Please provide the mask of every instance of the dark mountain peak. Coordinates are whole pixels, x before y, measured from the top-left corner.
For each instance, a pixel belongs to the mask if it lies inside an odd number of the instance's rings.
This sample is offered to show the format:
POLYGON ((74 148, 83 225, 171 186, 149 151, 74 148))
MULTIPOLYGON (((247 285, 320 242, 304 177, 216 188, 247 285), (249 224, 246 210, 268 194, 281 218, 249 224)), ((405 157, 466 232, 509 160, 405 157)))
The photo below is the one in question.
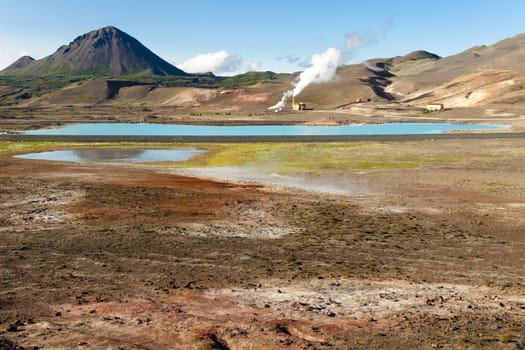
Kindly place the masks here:
POLYGON ((119 29, 113 26, 107 26, 102 28, 94 30, 79 36, 74 39, 70 44, 70 45, 74 43, 79 43, 85 40, 96 40, 107 41, 113 38, 118 38, 127 39, 126 37, 132 38, 131 37, 119 29))
POLYGON ((409 61, 415 61, 425 59, 438 60, 441 58, 440 56, 430 52, 423 50, 417 50, 403 56, 399 57, 396 58, 395 63, 401 63, 409 61))
POLYGON ((95 32, 99 32, 116 33, 124 33, 123 31, 116 27, 111 25, 107 25, 107 26, 92 31, 91 33, 95 32))
POLYGON ((418 50, 410 53, 404 56, 404 58, 412 60, 424 59, 427 58, 434 59, 438 59, 442 58, 438 55, 424 50, 418 50))
POLYGON ((35 61, 35 59, 30 56, 24 55, 26 56, 23 56, 18 59, 6 68, 7 69, 16 69, 25 67, 35 61))
POLYGON ((165 61, 147 48, 136 39, 117 28, 112 26, 107 26, 78 36, 71 42, 58 48, 56 52, 40 60, 36 61, 17 71, 22 74, 52 74, 64 72, 70 72, 109 75, 141 74, 156 75, 186 75, 186 73, 165 61))

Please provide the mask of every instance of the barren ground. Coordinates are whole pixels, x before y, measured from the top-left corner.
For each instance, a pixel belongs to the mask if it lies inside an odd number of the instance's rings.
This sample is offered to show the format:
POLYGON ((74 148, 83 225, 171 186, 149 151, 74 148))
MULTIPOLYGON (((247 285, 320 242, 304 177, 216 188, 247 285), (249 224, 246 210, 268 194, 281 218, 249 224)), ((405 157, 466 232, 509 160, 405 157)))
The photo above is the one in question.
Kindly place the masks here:
POLYGON ((429 150, 463 150, 467 156, 462 161, 404 169, 360 171, 351 174, 356 181, 374 190, 367 194, 333 195, 246 183, 230 183, 180 176, 158 168, 34 161, 2 157, 0 171, 0 272, 0 338, 4 348, 26 347, 55 348, 197 349, 360 348, 477 348, 520 349, 525 344, 525 276, 522 269, 525 263, 525 178, 525 141, 520 139, 468 140, 457 139, 422 143, 429 150), (480 146, 492 150, 480 158, 480 146))

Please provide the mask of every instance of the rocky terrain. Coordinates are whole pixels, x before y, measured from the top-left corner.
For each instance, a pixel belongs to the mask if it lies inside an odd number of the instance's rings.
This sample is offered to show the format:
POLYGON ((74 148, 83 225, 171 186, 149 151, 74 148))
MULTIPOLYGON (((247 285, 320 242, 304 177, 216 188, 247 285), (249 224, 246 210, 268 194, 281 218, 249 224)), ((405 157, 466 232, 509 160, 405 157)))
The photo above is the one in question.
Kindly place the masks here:
MULTIPOLYGON (((269 349, 472 348, 518 349, 523 346, 525 311, 523 266, 525 189, 522 174, 525 145, 521 139, 464 140, 459 136, 454 140, 389 142, 389 152, 410 155, 411 145, 431 159, 449 149, 450 159, 413 168, 348 172, 353 184, 361 184, 363 191, 337 195, 249 183, 231 183, 181 176, 163 168, 33 161, 3 157, 0 172, 0 232, 1 238, 0 339, 6 348, 63 348, 194 349, 213 348, 228 349, 265 348, 269 349), (453 155, 462 150, 459 161, 453 155)), ((355 153, 360 150, 351 144, 346 145, 355 153)))
MULTIPOLYGON (((82 35, 43 60, 22 58, 0 73, 0 300, 0 349, 368 349, 372 348, 463 349, 523 349, 525 345, 525 237, 525 142, 521 131, 525 130, 524 35, 443 58, 425 51, 338 67, 336 80, 308 86, 295 100, 307 103, 308 111, 267 111, 296 80, 299 74, 251 73, 233 78, 186 75, 116 28, 107 27, 82 35), (289 142, 283 150, 264 142, 269 159, 288 163, 288 173, 262 171, 255 162, 241 162, 252 154, 229 153, 239 167, 247 167, 265 181, 255 182, 227 176, 228 169, 192 168, 166 163, 144 165, 54 162, 18 159, 11 156, 27 151, 79 148, 79 139, 33 139, 16 131, 79 122, 139 122, 235 125, 268 124, 340 125, 393 122, 471 122, 509 125, 503 134, 428 136, 344 140, 322 139, 344 156, 307 167, 320 150, 317 144, 289 142), (431 113, 423 108, 429 103, 444 103, 445 110, 431 113), (306 156, 289 159, 292 148, 306 150, 306 156), (275 178, 286 178, 290 186, 275 185, 275 178)), ((82 139, 97 147, 137 147, 138 139, 82 139)), ((207 139, 200 146, 213 154, 226 146, 207 139)), ((159 140, 147 139, 146 148, 166 148, 159 140)), ((184 146, 171 140, 170 147, 184 146)))

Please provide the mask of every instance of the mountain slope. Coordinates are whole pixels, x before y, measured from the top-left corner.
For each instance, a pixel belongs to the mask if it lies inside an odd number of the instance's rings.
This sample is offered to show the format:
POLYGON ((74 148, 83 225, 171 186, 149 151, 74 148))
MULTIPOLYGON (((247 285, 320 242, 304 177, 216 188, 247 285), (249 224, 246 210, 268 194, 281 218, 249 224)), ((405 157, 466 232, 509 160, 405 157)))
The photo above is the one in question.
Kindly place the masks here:
POLYGON ((457 79, 463 76, 476 74, 484 71, 491 70, 525 72, 525 34, 521 34, 511 38, 509 38, 489 46, 477 46, 469 49, 458 54, 446 57, 435 61, 430 65, 426 66, 424 70, 419 71, 415 74, 409 74, 404 76, 396 81, 394 88, 399 94, 409 94, 421 89, 436 87, 447 83, 457 79))
POLYGON ((363 101, 381 101, 393 99, 387 94, 385 94, 384 89, 390 82, 388 72, 379 67, 373 67, 367 64, 343 65, 337 69, 336 78, 328 82, 312 84, 305 88, 296 98, 296 102, 303 102, 312 107, 317 108, 333 108, 340 107, 351 104, 358 100, 363 101))
POLYGON ((68 45, 61 46, 56 52, 51 55, 22 66, 10 66, 1 72, 2 74, 19 75, 38 75, 66 73, 89 74, 124 75, 138 73, 150 75, 187 75, 186 73, 165 61, 147 48, 134 38, 115 27, 108 26, 79 36, 68 45))
POLYGON ((423 105, 428 103, 437 102, 443 103, 447 108, 454 107, 469 107, 495 105, 525 105, 525 33, 501 41, 489 46, 477 46, 460 53, 422 65, 416 70, 404 70, 404 74, 399 74, 395 66, 391 71, 397 75, 390 86, 386 90, 399 100, 416 105, 423 105))

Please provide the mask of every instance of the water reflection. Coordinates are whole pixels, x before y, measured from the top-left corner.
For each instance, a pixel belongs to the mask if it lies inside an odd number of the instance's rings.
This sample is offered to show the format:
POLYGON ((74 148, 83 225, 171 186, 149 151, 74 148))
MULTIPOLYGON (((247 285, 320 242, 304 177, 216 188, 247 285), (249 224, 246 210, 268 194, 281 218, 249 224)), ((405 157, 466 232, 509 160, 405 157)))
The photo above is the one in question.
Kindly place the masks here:
POLYGON ((66 161, 71 162, 145 162, 168 161, 187 161, 195 155, 206 152, 189 146, 185 148, 163 149, 140 149, 118 148, 86 148, 82 149, 54 151, 34 153, 20 155, 14 156, 17 158, 41 160, 66 161))
POLYGON ((104 162, 111 161, 121 161, 129 159, 140 159, 141 155, 146 151, 143 149, 79 149, 77 150, 73 150, 74 155, 80 159, 80 161, 104 162))

